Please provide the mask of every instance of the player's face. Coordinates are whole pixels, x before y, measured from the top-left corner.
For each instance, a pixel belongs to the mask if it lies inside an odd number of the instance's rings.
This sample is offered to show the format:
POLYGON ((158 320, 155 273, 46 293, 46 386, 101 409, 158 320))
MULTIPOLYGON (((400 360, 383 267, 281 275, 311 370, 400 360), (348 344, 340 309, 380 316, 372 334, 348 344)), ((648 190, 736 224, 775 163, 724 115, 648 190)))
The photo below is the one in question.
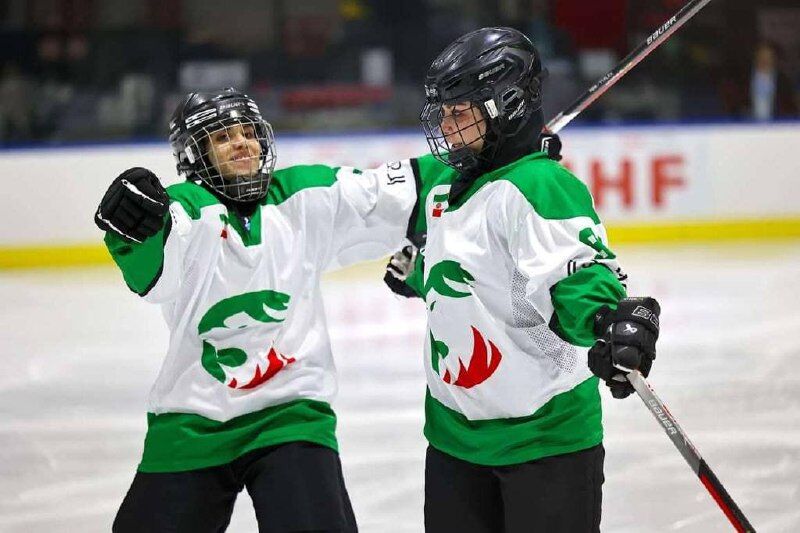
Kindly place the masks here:
POLYGON ((486 132, 486 122, 480 109, 471 102, 463 102, 455 104, 442 104, 442 110, 441 129, 450 150, 455 150, 465 146, 476 152, 480 152, 484 144, 484 136, 486 132))
POLYGON ((225 180, 232 181, 242 177, 253 177, 258 171, 261 152, 261 146, 257 138, 255 129, 252 125, 242 124, 232 124, 211 132, 209 136, 209 159, 225 180))

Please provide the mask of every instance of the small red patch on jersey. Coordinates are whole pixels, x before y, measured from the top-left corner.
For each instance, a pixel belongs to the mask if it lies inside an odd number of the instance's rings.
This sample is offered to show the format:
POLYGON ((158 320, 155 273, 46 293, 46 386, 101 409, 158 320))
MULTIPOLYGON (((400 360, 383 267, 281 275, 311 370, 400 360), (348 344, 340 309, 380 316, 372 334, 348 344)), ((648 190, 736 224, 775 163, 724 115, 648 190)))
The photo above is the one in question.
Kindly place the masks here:
POLYGON ((436 203, 432 212, 432 216, 438 218, 439 216, 440 218, 443 211, 442 205, 441 203, 436 203))
POLYGON ((228 236, 226 228, 223 228, 221 232, 221 238, 226 239, 227 239, 227 235, 228 236))

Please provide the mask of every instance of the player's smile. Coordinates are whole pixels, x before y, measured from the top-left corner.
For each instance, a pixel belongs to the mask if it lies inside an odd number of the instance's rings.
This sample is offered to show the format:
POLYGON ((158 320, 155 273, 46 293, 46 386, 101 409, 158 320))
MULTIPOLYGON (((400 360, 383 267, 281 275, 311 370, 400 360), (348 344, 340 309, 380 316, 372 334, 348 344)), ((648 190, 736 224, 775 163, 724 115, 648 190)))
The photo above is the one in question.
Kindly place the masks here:
POLYGON ((249 125, 235 124, 213 132, 209 136, 209 158, 225 180, 234 180, 241 177, 248 177, 253 175, 257 172, 261 147, 255 135, 253 127, 249 125))

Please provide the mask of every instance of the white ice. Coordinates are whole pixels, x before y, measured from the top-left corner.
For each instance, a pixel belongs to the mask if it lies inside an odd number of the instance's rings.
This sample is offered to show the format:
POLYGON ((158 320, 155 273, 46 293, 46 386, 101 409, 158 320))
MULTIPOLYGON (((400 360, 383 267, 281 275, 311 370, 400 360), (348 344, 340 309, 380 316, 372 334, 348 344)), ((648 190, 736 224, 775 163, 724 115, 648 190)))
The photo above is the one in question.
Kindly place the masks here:
MULTIPOLYGON (((145 398, 158 369, 167 338, 158 310, 129 293, 112 267, 81 270, 0 273, 0 362, 0 532, 59 532, 106 532, 134 474, 145 432, 145 398)), ((763 532, 800 532, 800 242, 755 245, 746 244, 619 248, 618 252, 632 279, 630 293, 656 295, 662 303, 662 337, 651 383, 756 528, 763 532)), ((424 440, 421 433, 424 386, 421 358, 424 324, 421 302, 399 300, 381 286, 381 267, 377 262, 328 277, 324 286, 340 380, 340 393, 335 406, 340 420, 338 433, 347 484, 361 530, 366 533, 421 532, 422 524, 424 440)), ((604 392, 606 475, 602 529, 607 532, 712 532, 732 530, 723 515, 636 395, 618 402, 604 392)), ((255 532, 257 526, 245 492, 239 498, 229 532, 255 532)))

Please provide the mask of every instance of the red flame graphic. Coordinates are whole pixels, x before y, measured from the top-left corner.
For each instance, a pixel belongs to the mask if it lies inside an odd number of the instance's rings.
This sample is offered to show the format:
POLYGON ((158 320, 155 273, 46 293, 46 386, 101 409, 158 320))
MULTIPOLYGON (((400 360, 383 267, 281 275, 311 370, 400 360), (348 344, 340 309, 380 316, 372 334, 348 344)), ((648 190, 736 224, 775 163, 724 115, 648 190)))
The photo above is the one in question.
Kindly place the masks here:
POLYGON ((257 387, 270 379, 286 366, 291 363, 295 362, 295 358, 285 356, 277 352, 274 348, 270 348, 267 358, 268 364, 266 371, 262 374, 261 365, 257 365, 256 371, 251 381, 244 385, 239 386, 237 381, 234 377, 228 384, 229 388, 248 389, 252 389, 257 387))
MULTIPOLYGON (((487 360, 487 350, 486 343, 480 332, 474 326, 471 327, 473 334, 473 352, 468 367, 465 368, 464 364, 460 357, 458 358, 459 364, 459 372, 453 385, 465 388, 470 388, 483 382, 491 376, 498 367, 503 355, 491 341, 488 342, 491 352, 491 358, 487 360)), ((442 378, 446 383, 451 384, 452 377, 448 369, 442 378)))

